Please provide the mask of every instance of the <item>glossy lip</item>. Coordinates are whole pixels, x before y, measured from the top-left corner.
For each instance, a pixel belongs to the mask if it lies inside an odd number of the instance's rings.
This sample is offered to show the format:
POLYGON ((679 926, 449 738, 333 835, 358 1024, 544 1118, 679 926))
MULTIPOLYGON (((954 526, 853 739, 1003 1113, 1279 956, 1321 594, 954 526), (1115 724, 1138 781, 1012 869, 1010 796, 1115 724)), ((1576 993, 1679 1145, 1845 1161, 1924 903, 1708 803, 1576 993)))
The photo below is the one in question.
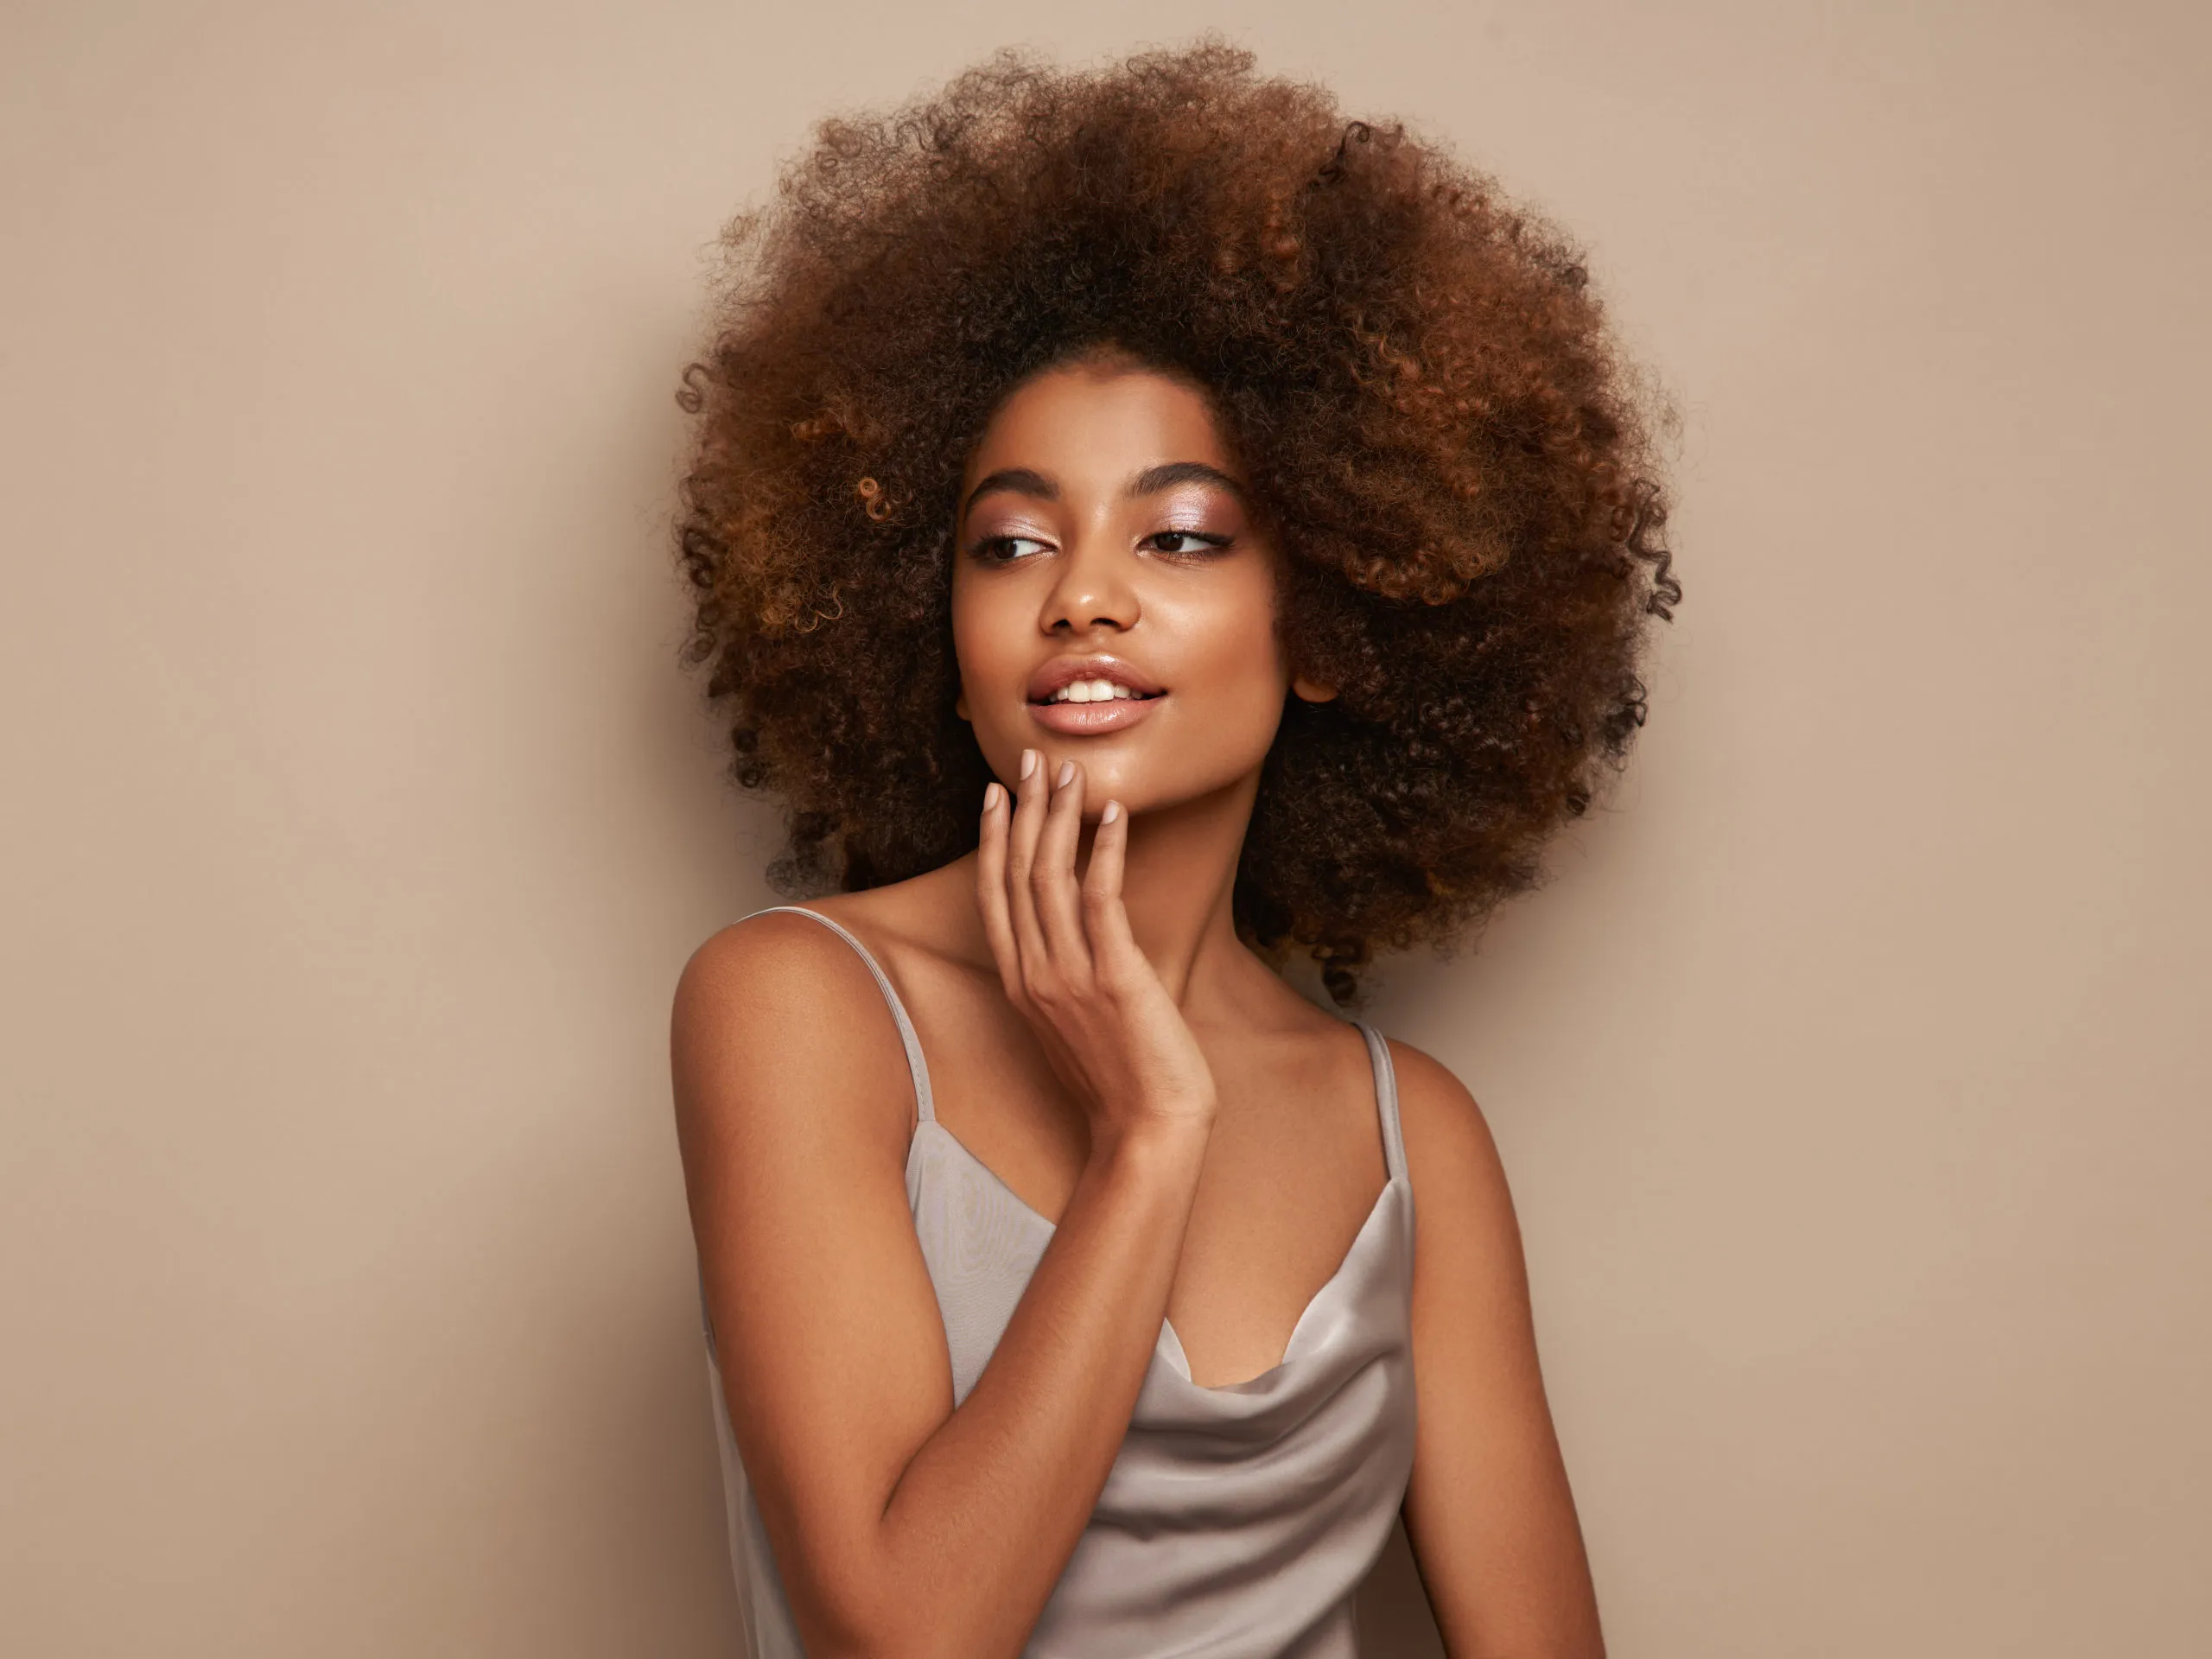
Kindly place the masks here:
POLYGON ((1122 730, 1148 717, 1164 698, 1121 700, 1089 703, 1028 704, 1033 720, 1047 729, 1065 735, 1089 735, 1122 730))
POLYGON ((1066 735, 1097 734, 1124 729, 1148 717, 1165 696, 1164 690, 1131 665, 1109 655, 1057 658, 1039 666, 1027 688, 1030 715, 1045 728, 1066 735), (1128 687, 1136 696, 1101 702, 1053 702, 1046 701, 1065 686, 1077 681, 1099 679, 1128 687))
POLYGON ((1159 696, 1164 690, 1128 663, 1109 655, 1096 654, 1088 656, 1056 658, 1043 664, 1032 675, 1026 693, 1031 703, 1042 703, 1067 685, 1080 680, 1101 679, 1128 687, 1135 693, 1146 697, 1159 696))

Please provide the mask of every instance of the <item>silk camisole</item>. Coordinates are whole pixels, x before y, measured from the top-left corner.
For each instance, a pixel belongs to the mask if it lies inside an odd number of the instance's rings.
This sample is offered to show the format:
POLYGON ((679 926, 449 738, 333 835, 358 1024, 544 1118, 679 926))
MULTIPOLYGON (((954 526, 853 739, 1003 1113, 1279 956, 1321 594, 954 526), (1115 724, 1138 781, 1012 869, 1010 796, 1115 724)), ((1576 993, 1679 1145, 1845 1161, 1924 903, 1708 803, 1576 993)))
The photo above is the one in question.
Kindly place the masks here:
MULTIPOLYGON (((1339 1267, 1300 1315, 1281 1363, 1251 1380, 1212 1389, 1194 1383, 1173 1324, 1165 1320, 1121 1447, 1088 1524, 1033 1630, 1024 1654, 1042 1659, 1355 1659, 1353 1594, 1383 1547, 1409 1480, 1415 1428, 1409 1318, 1414 1230, 1392 1064, 1382 1035, 1365 1025, 1389 1179, 1339 1267)), ((776 906, 826 925, 858 953, 880 988, 909 1061, 918 1116, 905 1170, 910 1207, 947 1337, 956 1408, 976 1385, 1055 1230, 936 1121, 926 1066, 912 1023, 882 967, 853 934, 817 911, 776 906)), ((749 1659, 804 1659, 803 1649, 732 1433, 710 1319, 705 1334, 733 1562, 749 1659)))

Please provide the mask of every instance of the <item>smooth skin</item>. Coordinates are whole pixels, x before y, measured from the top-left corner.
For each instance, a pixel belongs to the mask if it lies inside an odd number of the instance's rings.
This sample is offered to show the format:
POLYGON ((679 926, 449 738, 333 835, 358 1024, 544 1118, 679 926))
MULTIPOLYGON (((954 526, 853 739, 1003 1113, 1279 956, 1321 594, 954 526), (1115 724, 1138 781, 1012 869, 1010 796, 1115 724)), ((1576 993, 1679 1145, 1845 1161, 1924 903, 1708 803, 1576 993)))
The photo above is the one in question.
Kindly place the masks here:
MULTIPOLYGON (((1057 1229, 981 1380, 956 1411, 944 1335, 903 1185, 915 1108, 899 1040, 865 966, 828 931, 799 917, 764 915, 722 930, 693 956, 675 998, 672 1059, 681 1149, 733 1427, 804 1642, 814 1656, 1017 1656, 1079 1539, 1113 1463, 1163 1325, 1172 1319, 1198 1386, 1222 1387, 1274 1368, 1302 1310, 1340 1265, 1387 1179, 1368 1062, 1358 1033, 1296 994, 1236 938, 1230 904, 1237 857, 1286 696, 1332 695, 1290 674, 1274 621, 1280 557, 1199 388, 1103 353, 1036 376, 1003 401, 963 479, 952 604, 963 714, 993 770, 976 853, 904 883, 817 902, 878 954, 917 1022, 943 1125, 1057 1229), (1038 699, 1041 683, 1099 665, 1159 692, 1114 730, 1076 733, 1038 699)), ((1412 1349, 1421 1408, 1405 1523, 1452 1659, 1591 1659, 1604 1653, 1587 1563, 1539 1373, 1518 1232, 1497 1153, 1475 1102, 1442 1065, 1393 1042, 1416 1222, 1412 1349)))

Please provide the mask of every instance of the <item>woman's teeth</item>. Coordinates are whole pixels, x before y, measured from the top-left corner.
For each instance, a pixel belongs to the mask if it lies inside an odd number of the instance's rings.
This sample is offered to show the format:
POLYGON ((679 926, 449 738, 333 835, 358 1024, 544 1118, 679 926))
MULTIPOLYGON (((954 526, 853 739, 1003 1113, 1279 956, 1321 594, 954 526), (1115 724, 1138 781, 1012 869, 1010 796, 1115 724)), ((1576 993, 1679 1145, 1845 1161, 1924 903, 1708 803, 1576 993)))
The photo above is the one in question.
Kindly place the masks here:
POLYGON ((1128 685, 1103 679, 1075 681, 1062 688, 1047 699, 1048 702, 1082 702, 1133 698, 1135 695, 1128 685))

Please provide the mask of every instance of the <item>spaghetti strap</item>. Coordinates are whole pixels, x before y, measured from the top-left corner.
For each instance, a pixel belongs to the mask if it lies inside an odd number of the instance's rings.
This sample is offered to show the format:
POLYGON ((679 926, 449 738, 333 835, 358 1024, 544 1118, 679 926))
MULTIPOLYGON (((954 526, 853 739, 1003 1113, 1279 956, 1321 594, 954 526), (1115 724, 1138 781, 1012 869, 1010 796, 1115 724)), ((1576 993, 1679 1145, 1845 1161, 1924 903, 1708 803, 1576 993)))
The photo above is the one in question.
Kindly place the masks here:
POLYGON ((839 936, 859 956, 876 982, 894 1020, 908 1063, 919 1123, 934 1120, 932 1096, 926 1065, 916 1031, 887 974, 868 948, 848 929, 824 914, 802 906, 777 905, 751 914, 791 913, 810 918, 839 936))
POLYGON ((1402 1179, 1407 1174, 1395 1071, 1385 1038, 1377 1030, 1363 1022, 1357 1025, 1368 1045, 1374 1077, 1374 1085, 1386 1154, 1387 1175, 1393 1180, 1402 1179))

